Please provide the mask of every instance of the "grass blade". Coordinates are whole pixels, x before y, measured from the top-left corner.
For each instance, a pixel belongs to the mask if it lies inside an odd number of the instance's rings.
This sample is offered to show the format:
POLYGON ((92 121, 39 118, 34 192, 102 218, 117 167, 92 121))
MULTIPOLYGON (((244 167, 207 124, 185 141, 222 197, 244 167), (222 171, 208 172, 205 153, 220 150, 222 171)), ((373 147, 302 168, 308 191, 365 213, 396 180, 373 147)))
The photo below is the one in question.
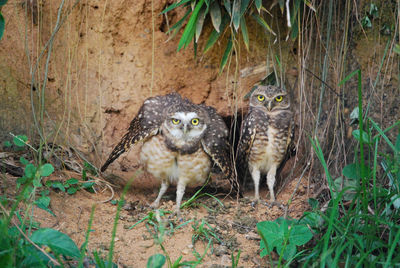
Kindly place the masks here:
POLYGON ((238 30, 240 24, 240 20, 241 14, 240 15, 241 0, 234 0, 233 4, 232 13, 232 22, 236 31, 238 30))
POLYGON ((169 6, 160 13, 163 14, 164 14, 177 7, 190 1, 192 0, 183 0, 179 2, 177 2, 169 6))
POLYGON ((243 17, 242 16, 240 26, 241 30, 243 39, 243 41, 247 50, 249 51, 249 39, 248 32, 245 19, 243 15, 243 17))
POLYGON ((395 153, 398 153, 399 151, 397 149, 392 143, 389 139, 384 133, 382 129, 371 119, 373 118, 369 118, 369 120, 372 124, 375 129, 379 132, 380 136, 382 136, 382 137, 387 143, 395 153))
POLYGON ((255 2, 256 8, 259 14, 260 14, 260 12, 262 5, 262 1, 260 0, 255 0, 255 2))
POLYGON ((225 8, 227 11, 230 17, 231 15, 232 17, 232 10, 231 5, 229 0, 224 0, 224 4, 225 8))
POLYGON ((197 43, 202 31, 206 14, 206 8, 202 8, 199 13, 197 22, 196 23, 195 41, 197 43))
POLYGON ((277 35, 274 32, 263 18, 262 18, 257 14, 252 14, 252 17, 263 27, 268 31, 275 36, 277 35))
POLYGON ((229 15, 225 14, 222 19, 222 21, 220 27, 220 31, 218 32, 215 30, 213 30, 206 44, 203 52, 206 53, 215 43, 218 39, 222 33, 222 31, 227 25, 229 21, 229 15))
POLYGON ((391 262, 390 261, 392 258, 393 253, 399 241, 400 237, 400 230, 399 228, 396 234, 395 238, 391 245, 391 247, 389 251, 389 254, 388 254, 386 262, 384 267, 387 268, 391 262))
POLYGON ((230 37, 224 53, 222 58, 220 66, 220 70, 219 73, 222 73, 223 70, 231 53, 232 49, 232 44, 233 46, 232 39, 231 37, 230 37))
POLYGON ((5 25, 5 20, 2 14, 0 12, 0 39, 1 39, 4 33, 5 25))
POLYGON ((93 221, 95 208, 95 204, 94 206, 93 204, 91 212, 87 229, 85 238, 85 242, 82 244, 80 252, 81 255, 80 256, 79 262, 77 267, 83 267, 83 263, 85 255, 87 245, 88 245, 89 240, 89 236, 90 234, 93 221))
POLYGON ((240 8, 240 17, 242 18, 249 4, 250 0, 242 0, 240 8))
POLYGON ((185 47, 186 49, 187 46, 191 41, 194 35, 195 31, 195 23, 197 20, 198 15, 202 6, 204 2, 204 0, 200 0, 197 4, 186 26, 179 43, 177 51, 178 51, 183 47, 185 47))
POLYGON ((112 231, 112 235, 109 250, 107 267, 110 268, 112 267, 112 260, 114 251, 115 239, 117 228, 120 212, 122 208, 124 201, 125 196, 128 190, 133 182, 134 178, 136 178, 136 176, 135 176, 131 179, 130 179, 124 188, 120 199, 118 203, 117 210, 114 220, 113 228, 112 231))
POLYGON ((214 27, 217 32, 220 32, 221 18, 221 12, 219 4, 216 0, 215 2, 212 3, 210 9, 210 14, 212 22, 212 23, 214 27))
POLYGON ((354 71, 348 75, 340 82, 338 86, 340 86, 347 82, 349 80, 354 76, 354 75, 359 74, 357 73, 361 71, 358 69, 354 71))

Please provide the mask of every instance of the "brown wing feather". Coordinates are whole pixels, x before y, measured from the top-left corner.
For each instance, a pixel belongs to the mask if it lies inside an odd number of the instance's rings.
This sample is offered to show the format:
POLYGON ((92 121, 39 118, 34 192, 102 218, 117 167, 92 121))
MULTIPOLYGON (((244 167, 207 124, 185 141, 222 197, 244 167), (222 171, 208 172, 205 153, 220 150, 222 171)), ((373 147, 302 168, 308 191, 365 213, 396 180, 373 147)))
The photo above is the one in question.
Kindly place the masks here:
POLYGON ((229 132, 227 127, 221 116, 217 113, 215 109, 211 107, 203 105, 199 105, 203 108, 207 110, 211 121, 210 125, 207 129, 207 133, 201 142, 203 149, 207 153, 229 181, 233 188, 235 192, 242 196, 238 182, 236 178, 236 175, 233 171, 233 167, 231 159, 231 147, 228 141, 229 132))
POLYGON ((104 172, 110 164, 116 160, 120 155, 127 151, 130 147, 138 142, 156 134, 159 131, 157 127, 151 129, 147 127, 147 129, 143 128, 138 117, 135 117, 131 122, 128 131, 122 138, 120 142, 118 143, 110 154, 108 158, 101 168, 101 172, 104 172))
POLYGON ((164 96, 158 96, 147 99, 142 106, 137 115, 131 122, 127 132, 113 150, 106 161, 101 168, 101 172, 104 172, 111 163, 116 160, 119 156, 125 152, 133 145, 152 136, 157 134, 160 127, 164 120, 164 111, 165 109, 182 101, 182 99, 178 93, 171 93, 164 96))
POLYGON ((244 120, 241 129, 241 134, 237 151, 236 165, 237 164, 238 177, 240 181, 244 181, 248 171, 248 158, 257 132, 254 115, 251 113, 249 113, 244 120))

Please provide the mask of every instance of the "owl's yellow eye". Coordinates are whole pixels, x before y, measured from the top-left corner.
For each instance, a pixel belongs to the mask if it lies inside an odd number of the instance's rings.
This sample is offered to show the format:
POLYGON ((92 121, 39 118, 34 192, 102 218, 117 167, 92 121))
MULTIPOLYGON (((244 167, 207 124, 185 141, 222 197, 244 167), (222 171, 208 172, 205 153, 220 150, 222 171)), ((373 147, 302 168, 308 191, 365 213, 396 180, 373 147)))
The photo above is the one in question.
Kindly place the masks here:
POLYGON ((199 119, 197 118, 195 118, 191 120, 192 125, 193 125, 195 126, 199 124, 199 119))
POLYGON ((281 102, 283 100, 283 96, 278 96, 274 99, 278 102, 281 102))
POLYGON ((181 120, 173 118, 172 121, 173 124, 178 125, 179 124, 181 120))
POLYGON ((263 102, 265 99, 266 98, 262 95, 258 95, 257 98, 260 102, 263 102))

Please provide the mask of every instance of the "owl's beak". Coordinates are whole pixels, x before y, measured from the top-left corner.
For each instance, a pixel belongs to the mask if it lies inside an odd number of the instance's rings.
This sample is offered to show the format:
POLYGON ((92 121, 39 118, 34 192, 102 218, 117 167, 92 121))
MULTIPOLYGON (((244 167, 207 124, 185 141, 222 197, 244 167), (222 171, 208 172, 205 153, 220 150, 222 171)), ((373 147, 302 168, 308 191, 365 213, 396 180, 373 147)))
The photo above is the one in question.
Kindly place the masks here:
POLYGON ((265 102, 265 107, 269 110, 267 111, 271 111, 272 107, 272 102, 270 101, 266 103, 265 102))
POLYGON ((183 128, 183 132, 186 136, 187 130, 187 126, 188 125, 184 124, 183 128))

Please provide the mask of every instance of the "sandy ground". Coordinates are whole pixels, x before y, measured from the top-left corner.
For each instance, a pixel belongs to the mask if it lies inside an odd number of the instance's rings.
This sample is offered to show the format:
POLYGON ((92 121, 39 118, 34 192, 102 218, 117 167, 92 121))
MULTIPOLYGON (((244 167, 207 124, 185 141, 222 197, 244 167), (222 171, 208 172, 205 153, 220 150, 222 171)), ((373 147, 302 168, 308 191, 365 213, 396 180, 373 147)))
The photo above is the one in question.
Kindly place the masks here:
MULTIPOLYGON (((158 190, 158 183, 147 174, 143 173, 135 178, 126 196, 126 201, 120 213, 115 241, 114 262, 123 267, 145 267, 148 259, 151 255, 158 253, 165 254, 153 238, 153 234, 163 238, 162 244, 173 263, 182 255, 182 261, 196 261, 196 250, 201 256, 205 253, 204 258, 197 267, 231 267, 231 253, 237 254, 241 250, 239 266, 248 267, 267 267, 269 261, 269 257, 259 258, 259 238, 256 228, 256 223, 260 221, 271 220, 284 216, 285 210, 276 206, 269 206, 262 202, 256 206, 252 205, 253 190, 251 184, 247 185, 244 198, 237 200, 233 197, 227 195, 222 187, 227 184, 223 181, 212 181, 204 191, 213 195, 219 199, 224 206, 219 205, 213 198, 203 197, 196 200, 191 207, 183 209, 180 218, 169 214, 161 215, 159 223, 154 217, 159 229, 164 227, 164 235, 160 235, 162 231, 155 232, 154 226, 150 225, 148 221, 143 221, 132 228, 133 225, 148 215, 152 211, 149 205, 156 197, 158 190), (193 239, 198 233, 194 227, 202 225, 206 228, 211 229, 218 238, 206 251, 208 240, 202 235, 193 243, 193 239)), ((98 192, 93 194, 85 190, 80 190, 72 195, 59 191, 51 190, 50 194, 51 200, 50 209, 55 213, 55 217, 43 210, 34 207, 34 220, 40 223, 40 227, 51 227, 67 234, 74 240, 79 247, 84 241, 92 207, 96 206, 89 241, 88 249, 92 252, 96 250, 106 257, 108 253, 113 225, 117 209, 114 201, 102 202, 112 197, 112 193, 108 187, 97 186, 98 192)), ((299 218, 309 207, 307 201, 307 180, 303 178, 294 195, 294 199, 287 211, 288 217, 299 218)), ((299 178, 294 178, 283 187, 278 195, 277 200, 284 204, 288 201, 296 187, 299 178)), ((160 211, 172 211, 175 203, 175 187, 170 187, 160 205, 160 211)), ((134 178, 133 174, 123 173, 125 179, 114 179, 114 195, 112 200, 118 200, 122 193, 122 188, 130 178, 134 178)), ((0 187, 9 195, 15 194, 15 178, 7 177, 8 182, 0 187)), ((66 175, 59 172, 48 179, 54 180, 67 179, 66 175)), ((268 193, 266 185, 262 185, 260 193, 265 202, 268 193)), ((198 190, 189 188, 185 194, 184 201, 189 198, 198 190)))

